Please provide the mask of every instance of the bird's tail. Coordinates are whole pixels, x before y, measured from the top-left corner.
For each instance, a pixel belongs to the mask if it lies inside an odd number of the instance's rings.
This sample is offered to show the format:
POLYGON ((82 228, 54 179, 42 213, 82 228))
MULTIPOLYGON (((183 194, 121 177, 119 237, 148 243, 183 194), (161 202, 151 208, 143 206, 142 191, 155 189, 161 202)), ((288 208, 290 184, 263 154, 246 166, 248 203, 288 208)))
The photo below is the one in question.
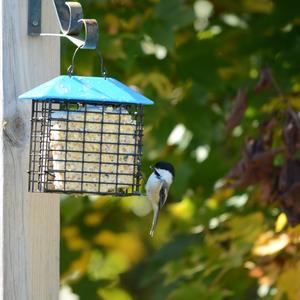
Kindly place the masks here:
POLYGON ((157 223, 159 215, 159 209, 157 206, 154 210, 154 212, 152 224, 150 231, 150 236, 153 237, 154 233, 157 223))

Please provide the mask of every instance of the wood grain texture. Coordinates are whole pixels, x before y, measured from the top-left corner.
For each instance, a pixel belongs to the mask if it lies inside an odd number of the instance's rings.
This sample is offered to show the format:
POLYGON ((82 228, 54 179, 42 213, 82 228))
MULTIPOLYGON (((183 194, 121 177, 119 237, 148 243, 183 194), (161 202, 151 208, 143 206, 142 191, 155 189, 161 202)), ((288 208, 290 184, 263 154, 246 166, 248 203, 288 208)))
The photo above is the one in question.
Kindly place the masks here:
MULTIPOLYGON (((0 221, 1 227, 0 236, 1 240, 0 279, 1 288, 0 295, 2 300, 58 300, 59 274, 59 197, 55 195, 49 196, 45 194, 28 194, 27 187, 28 154, 29 145, 31 102, 17 100, 18 95, 33 87, 58 75, 60 67, 60 47, 58 38, 40 37, 28 37, 27 32, 27 0, 2 0, 0 11, 1 19, 0 42, 0 63, 1 67, 0 82, 0 124, 1 128, 0 133, 0 221)), ((58 32, 58 27, 52 1, 46 0, 43 3, 42 20, 42 32, 58 32)))

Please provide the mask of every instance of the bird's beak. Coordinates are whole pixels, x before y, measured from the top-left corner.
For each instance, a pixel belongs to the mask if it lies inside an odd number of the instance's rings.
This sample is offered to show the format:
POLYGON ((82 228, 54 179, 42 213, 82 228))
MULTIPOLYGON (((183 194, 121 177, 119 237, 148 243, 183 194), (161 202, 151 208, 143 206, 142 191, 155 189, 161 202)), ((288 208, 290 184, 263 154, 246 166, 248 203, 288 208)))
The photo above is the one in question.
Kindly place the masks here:
POLYGON ((154 166, 152 165, 150 165, 150 169, 154 170, 154 166))

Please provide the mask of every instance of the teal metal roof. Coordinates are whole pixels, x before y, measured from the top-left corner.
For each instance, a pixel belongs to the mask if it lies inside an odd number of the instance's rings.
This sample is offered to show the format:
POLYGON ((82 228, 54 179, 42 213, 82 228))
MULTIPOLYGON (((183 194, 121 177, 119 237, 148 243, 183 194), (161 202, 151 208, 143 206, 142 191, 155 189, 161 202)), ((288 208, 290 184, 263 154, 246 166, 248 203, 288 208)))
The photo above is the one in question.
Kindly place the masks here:
POLYGON ((63 75, 55 78, 19 96, 19 99, 48 100, 77 100, 85 102, 102 102, 131 104, 152 105, 153 101, 149 99, 113 78, 95 77, 71 76, 63 75))

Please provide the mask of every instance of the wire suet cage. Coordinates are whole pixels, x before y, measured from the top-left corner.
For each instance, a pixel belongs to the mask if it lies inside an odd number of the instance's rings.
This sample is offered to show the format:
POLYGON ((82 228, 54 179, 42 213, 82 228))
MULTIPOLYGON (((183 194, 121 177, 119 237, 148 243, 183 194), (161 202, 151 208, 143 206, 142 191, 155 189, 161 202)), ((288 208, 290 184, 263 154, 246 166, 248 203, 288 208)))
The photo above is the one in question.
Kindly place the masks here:
POLYGON ((60 76, 20 96, 20 99, 32 99, 31 136, 30 145, 28 190, 32 192, 72 193, 89 194, 98 194, 123 196, 140 194, 143 124, 143 117, 144 105, 151 105, 152 101, 114 79, 110 78, 96 77, 60 76))

